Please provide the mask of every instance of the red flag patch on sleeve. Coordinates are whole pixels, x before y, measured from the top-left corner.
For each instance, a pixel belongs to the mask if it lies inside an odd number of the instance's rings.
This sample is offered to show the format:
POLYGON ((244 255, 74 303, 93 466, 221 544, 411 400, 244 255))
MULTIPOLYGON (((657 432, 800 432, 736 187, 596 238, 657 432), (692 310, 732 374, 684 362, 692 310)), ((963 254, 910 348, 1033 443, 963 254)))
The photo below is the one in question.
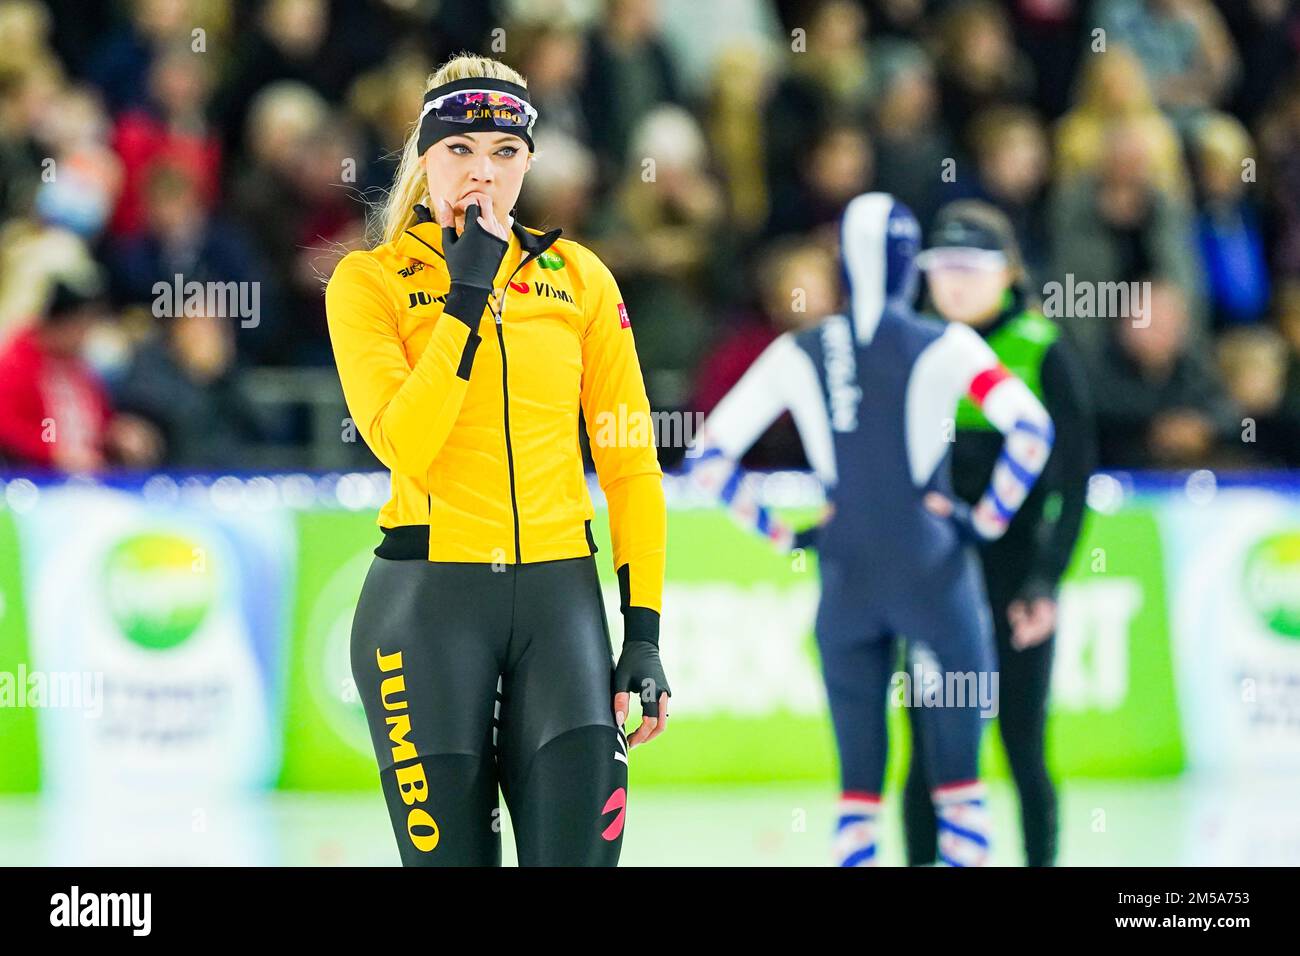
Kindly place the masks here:
POLYGON ((972 380, 968 394, 977 407, 982 407, 988 394, 995 386, 1012 377, 1011 373, 1000 363, 996 366, 982 371, 972 380))
POLYGON ((630 321, 626 307, 624 303, 620 302, 617 306, 621 328, 630 328, 630 321))

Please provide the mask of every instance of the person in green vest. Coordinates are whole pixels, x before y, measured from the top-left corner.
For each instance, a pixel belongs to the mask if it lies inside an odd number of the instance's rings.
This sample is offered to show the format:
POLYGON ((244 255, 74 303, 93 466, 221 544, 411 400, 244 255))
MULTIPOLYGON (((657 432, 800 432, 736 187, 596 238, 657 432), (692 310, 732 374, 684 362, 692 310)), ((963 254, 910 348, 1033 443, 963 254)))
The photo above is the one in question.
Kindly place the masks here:
MULTIPOLYGON (((1046 468, 1002 538, 981 546, 980 555, 994 619, 999 677, 999 728, 1019 796, 1026 863, 1034 867, 1054 864, 1057 844, 1056 794, 1046 763, 1045 732, 1060 579, 1070 562, 1084 515, 1087 483, 1096 460, 1093 419, 1080 364, 1055 323, 1041 312, 1029 291, 1026 273, 1011 222, 991 204, 964 199, 940 209, 929 247, 917 261, 926 274, 931 304, 944 321, 965 323, 979 332, 1009 371, 1024 381, 1046 407, 1055 425, 1055 442, 1046 468)), ((952 469, 955 493, 973 505, 987 487, 1004 439, 969 397, 960 403, 955 423, 952 469)), ((903 804, 909 864, 933 864, 940 839, 919 748, 914 747, 903 804)), ((910 708, 915 742, 917 709, 910 708)))

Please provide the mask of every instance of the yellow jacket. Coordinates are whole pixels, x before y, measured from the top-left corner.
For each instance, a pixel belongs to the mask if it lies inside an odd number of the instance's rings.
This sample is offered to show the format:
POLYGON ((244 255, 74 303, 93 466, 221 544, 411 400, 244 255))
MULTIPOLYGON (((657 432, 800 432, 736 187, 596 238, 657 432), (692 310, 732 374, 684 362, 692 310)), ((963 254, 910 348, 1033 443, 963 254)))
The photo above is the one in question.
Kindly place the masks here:
POLYGON ((647 397, 626 312, 612 274, 592 252, 577 243, 514 224, 489 304, 475 323, 442 311, 450 283, 437 222, 419 221, 393 242, 345 256, 325 289, 328 325, 342 387, 353 422, 375 455, 391 470, 391 496, 377 517, 386 538, 377 553, 447 562, 524 563, 587 556, 595 551, 589 524, 594 512, 585 481, 579 438, 579 409, 584 414, 599 482, 608 501, 614 557, 624 607, 649 608, 657 632, 664 574, 666 510, 647 397))

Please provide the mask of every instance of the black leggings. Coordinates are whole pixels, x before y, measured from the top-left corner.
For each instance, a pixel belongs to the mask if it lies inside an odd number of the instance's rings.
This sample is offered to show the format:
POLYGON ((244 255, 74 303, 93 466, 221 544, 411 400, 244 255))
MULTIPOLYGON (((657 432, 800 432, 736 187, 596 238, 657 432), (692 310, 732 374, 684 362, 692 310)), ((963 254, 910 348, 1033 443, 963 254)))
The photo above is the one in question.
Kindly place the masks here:
POLYGON ((354 618, 351 639, 352 672, 363 703, 379 765, 380 780, 403 865, 501 865, 499 785, 510 810, 520 865, 617 865, 627 798, 627 743, 612 714, 612 648, 593 557, 587 557, 516 565, 469 564, 375 558, 365 580, 354 618))
MULTIPOLYGON (((1019 798, 1026 864, 1030 866, 1053 866, 1057 849, 1057 796, 1046 765, 1045 736, 1054 644, 1054 635, 1036 646, 1020 651, 1010 645, 1011 629, 1007 619, 1008 597, 997 595, 994 586, 989 587, 995 628, 999 675, 999 702, 998 725, 1019 798)), ((912 866, 934 863, 937 851, 937 829, 929 782, 925 777, 921 737, 917 730, 917 708, 908 709, 912 734, 912 756, 904 794, 904 818, 908 861, 912 866)))

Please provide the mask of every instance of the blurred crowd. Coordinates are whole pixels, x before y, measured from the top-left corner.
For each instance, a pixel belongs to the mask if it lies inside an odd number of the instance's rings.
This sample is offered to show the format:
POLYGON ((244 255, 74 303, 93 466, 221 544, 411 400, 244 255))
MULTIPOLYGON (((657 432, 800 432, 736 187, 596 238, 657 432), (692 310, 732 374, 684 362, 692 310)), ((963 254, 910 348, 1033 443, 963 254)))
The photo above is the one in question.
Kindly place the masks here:
MULTIPOLYGON (((616 275, 631 314, 654 408, 707 412, 774 336, 840 308, 835 222, 847 199, 870 188, 893 192, 911 206, 926 227, 948 200, 984 198, 1012 217, 1038 295, 1054 283, 1130 283, 1149 291, 1133 314, 1062 315, 1088 367, 1106 467, 1300 467, 1300 10, 1288 0, 418 0, 158 0, 89 4, 67 0, 0 0, 0 457, 10 465, 79 470, 119 466, 239 470, 259 443, 306 441, 302 420, 269 413, 248 383, 258 369, 331 370, 322 286, 340 255, 364 242, 433 68, 460 49, 496 55, 524 73, 541 118, 518 217, 591 245, 616 275), (161 315, 155 285, 181 280, 255 285, 256 322, 207 314, 203 304, 161 315), (18 441, 13 422, 45 413, 59 440, 18 441)), ((792 427, 780 422, 746 459, 754 467, 799 467, 805 463, 792 427)))

